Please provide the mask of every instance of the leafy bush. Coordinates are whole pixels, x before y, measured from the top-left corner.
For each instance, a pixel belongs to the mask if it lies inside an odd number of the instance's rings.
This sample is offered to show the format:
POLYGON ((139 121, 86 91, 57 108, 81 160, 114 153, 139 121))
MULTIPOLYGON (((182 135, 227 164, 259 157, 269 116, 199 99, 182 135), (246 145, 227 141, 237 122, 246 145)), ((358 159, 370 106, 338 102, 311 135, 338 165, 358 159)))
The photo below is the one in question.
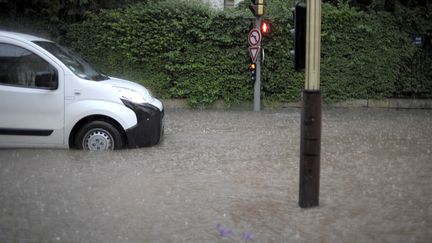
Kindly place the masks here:
POLYGON ((397 24, 402 31, 411 35, 423 35, 426 39, 425 47, 416 49, 414 54, 404 59, 400 64, 400 75, 396 80, 395 84, 396 88, 395 96, 404 97, 432 97, 432 17, 432 13, 430 10, 432 7, 432 3, 427 3, 426 7, 409 8, 411 6, 396 5, 393 15, 397 24))
MULTIPOLYGON (((252 87, 249 82, 248 66, 250 62, 248 51, 247 35, 255 20, 244 3, 232 11, 215 12, 199 2, 166 0, 144 4, 137 4, 124 9, 102 11, 98 14, 89 14, 85 21, 70 26, 63 41, 75 49, 110 74, 135 80, 149 87, 160 96, 167 98, 187 98, 190 105, 209 104, 220 98, 231 104, 252 99, 252 87)), ((373 12, 359 11, 345 3, 335 5, 323 4, 322 34, 322 66, 321 80, 323 96, 326 102, 331 102, 355 98, 376 98, 389 97, 399 93, 403 90, 432 90, 429 85, 409 74, 412 61, 420 54, 410 42, 410 31, 401 29, 399 20, 391 14, 383 11, 373 12)), ((265 99, 279 101, 298 101, 304 85, 304 74, 293 71, 291 58, 289 52, 294 46, 288 30, 292 28, 290 20, 292 1, 268 0, 266 15, 271 18, 273 23, 273 32, 270 37, 264 39, 262 45, 265 51, 262 76, 262 95, 265 99)), ((429 67, 429 74, 420 77, 425 80, 431 77, 429 67)), ((420 71, 428 69, 427 62, 420 71)))
POLYGON ((399 65, 403 59, 412 56, 415 50, 410 43, 408 34, 400 32, 393 18, 388 14, 373 15, 351 8, 346 4, 341 4, 336 8, 330 5, 324 5, 322 45, 322 88, 327 100, 335 101, 343 99, 362 98, 381 98, 391 96, 395 91, 394 83, 399 75, 399 65))
POLYGON ((247 36, 249 21, 240 15, 227 15, 223 13, 213 12, 204 5, 194 2, 164 1, 159 3, 145 4, 139 4, 123 10, 105 11, 98 15, 91 15, 87 21, 71 26, 65 40, 70 45, 108 73, 125 77, 134 76, 141 82, 152 88, 155 92, 164 97, 183 98, 188 98, 191 105, 204 104, 210 104, 216 100, 222 98, 232 103, 248 99, 250 93, 247 84, 247 36))

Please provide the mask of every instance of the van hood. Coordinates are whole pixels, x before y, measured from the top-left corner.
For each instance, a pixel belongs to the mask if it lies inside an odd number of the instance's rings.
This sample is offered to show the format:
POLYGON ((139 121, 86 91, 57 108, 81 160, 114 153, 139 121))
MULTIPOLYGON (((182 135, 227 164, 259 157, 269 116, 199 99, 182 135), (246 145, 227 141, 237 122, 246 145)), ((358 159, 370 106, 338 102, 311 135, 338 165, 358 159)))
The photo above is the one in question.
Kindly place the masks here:
POLYGON ((130 81, 113 77, 109 77, 108 81, 107 79, 99 82, 102 83, 110 85, 114 87, 120 87, 130 89, 135 91, 142 95, 145 99, 149 103, 157 107, 161 110, 163 109, 162 103, 151 95, 148 89, 141 85, 137 83, 130 81))

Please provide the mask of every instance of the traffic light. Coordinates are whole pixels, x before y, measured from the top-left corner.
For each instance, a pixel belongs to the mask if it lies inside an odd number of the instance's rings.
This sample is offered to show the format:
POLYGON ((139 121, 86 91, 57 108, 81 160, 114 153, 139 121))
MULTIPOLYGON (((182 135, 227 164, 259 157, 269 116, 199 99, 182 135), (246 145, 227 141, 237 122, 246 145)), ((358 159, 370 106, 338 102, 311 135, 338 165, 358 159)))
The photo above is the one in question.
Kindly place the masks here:
POLYGON ((254 16, 259 17, 263 15, 264 15, 264 0, 251 0, 251 4, 249 5, 249 9, 251 10, 254 15, 254 16))
POLYGON ((306 6, 302 3, 297 3, 293 11, 294 29, 291 29, 291 33, 294 39, 295 45, 294 50, 291 50, 291 56, 293 59, 294 69, 299 71, 305 68, 306 50, 306 6))
POLYGON ((261 33, 264 37, 270 36, 269 35, 272 31, 272 24, 270 20, 268 19, 264 19, 261 23, 261 29, 260 27, 261 33))
POLYGON ((255 81, 255 77, 256 65, 255 63, 251 63, 249 66, 249 70, 251 71, 251 81, 255 81))

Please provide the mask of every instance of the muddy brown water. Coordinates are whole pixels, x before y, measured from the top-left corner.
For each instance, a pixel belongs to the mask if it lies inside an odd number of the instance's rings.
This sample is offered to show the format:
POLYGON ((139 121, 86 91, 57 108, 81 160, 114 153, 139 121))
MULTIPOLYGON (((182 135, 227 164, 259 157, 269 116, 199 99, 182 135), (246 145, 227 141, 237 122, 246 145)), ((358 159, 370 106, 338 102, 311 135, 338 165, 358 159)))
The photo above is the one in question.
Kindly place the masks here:
POLYGON ((156 147, 100 153, 69 150, 37 149, 0 149, 0 242, 312 242, 432 242, 432 110, 341 109, 323 110, 323 124, 321 166, 320 206, 312 209, 298 208, 298 189, 300 126, 300 110, 288 109, 263 112, 170 110, 166 112, 166 132, 163 142, 156 147))

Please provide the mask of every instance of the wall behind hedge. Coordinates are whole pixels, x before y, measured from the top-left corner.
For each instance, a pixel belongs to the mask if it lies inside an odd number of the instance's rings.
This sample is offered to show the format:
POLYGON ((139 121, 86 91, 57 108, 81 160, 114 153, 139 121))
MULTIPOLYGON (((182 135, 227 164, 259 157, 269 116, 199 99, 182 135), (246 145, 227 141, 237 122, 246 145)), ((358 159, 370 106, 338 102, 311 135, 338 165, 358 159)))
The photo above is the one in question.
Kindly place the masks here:
MULTIPOLYGON (((223 99, 230 104, 252 99, 252 86, 249 80, 248 66, 250 61, 248 51, 247 34, 254 20, 244 3, 235 11, 214 12, 203 5, 193 2, 186 3, 182 1, 167 0, 155 3, 137 4, 124 9, 103 11, 99 15, 91 14, 86 21, 70 26, 63 41, 110 75, 132 79, 149 87, 159 96, 166 98, 187 98, 190 105, 209 104, 218 99, 223 99)), ((410 42, 409 33, 402 31, 396 19, 387 13, 373 15, 351 8, 346 4, 335 5, 323 4, 322 47, 322 88, 324 101, 331 102, 355 98, 373 98, 390 97, 399 92, 405 74, 404 69, 419 52, 410 42)), ((273 34, 264 40, 265 57, 262 76, 262 95, 265 100, 286 101, 298 101, 304 82, 304 75, 293 70, 289 52, 293 45, 289 32, 291 25, 288 17, 291 13, 285 3, 282 8, 272 7, 278 11, 267 13, 273 22, 273 34)), ((421 84, 422 89, 432 91, 432 84, 421 84)), ((283 1, 275 0, 275 4, 283 4, 283 1)))

